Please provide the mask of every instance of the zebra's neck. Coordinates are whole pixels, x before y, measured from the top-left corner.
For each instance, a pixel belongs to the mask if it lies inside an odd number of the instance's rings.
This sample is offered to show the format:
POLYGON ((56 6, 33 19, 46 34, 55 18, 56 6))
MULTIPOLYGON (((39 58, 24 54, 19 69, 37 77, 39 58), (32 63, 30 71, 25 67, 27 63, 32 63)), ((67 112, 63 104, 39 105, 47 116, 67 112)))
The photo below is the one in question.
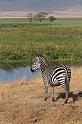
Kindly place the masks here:
POLYGON ((51 70, 49 66, 47 65, 41 65, 41 70, 43 79, 49 81, 51 79, 51 75, 50 77, 51 73, 51 70))
POLYGON ((40 67, 42 73, 47 69, 49 68, 48 65, 42 63, 40 67))

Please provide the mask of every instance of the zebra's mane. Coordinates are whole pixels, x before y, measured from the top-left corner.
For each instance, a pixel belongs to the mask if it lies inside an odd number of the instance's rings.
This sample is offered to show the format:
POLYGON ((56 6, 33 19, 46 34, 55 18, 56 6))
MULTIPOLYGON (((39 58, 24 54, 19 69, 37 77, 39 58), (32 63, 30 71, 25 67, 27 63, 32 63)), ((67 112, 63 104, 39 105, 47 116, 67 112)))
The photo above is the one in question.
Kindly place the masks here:
POLYGON ((45 57, 41 56, 38 56, 38 57, 47 67, 49 65, 48 62, 45 57))

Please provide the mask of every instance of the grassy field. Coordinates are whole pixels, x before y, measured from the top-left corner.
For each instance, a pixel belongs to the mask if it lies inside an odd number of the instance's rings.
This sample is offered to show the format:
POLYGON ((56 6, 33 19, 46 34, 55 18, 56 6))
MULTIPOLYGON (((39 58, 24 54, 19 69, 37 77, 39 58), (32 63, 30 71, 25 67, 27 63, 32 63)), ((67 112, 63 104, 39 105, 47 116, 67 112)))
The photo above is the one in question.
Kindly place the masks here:
POLYGON ((75 64, 77 65, 82 64, 82 20, 80 19, 58 19, 54 22, 50 22, 46 21, 39 23, 41 22, 34 22, 30 23, 25 19, 0 19, 0 61, 1 63, 12 64, 20 64, 22 65, 31 63, 31 60, 35 57, 33 56, 42 55, 47 58, 50 63, 65 63, 73 65, 75 64))

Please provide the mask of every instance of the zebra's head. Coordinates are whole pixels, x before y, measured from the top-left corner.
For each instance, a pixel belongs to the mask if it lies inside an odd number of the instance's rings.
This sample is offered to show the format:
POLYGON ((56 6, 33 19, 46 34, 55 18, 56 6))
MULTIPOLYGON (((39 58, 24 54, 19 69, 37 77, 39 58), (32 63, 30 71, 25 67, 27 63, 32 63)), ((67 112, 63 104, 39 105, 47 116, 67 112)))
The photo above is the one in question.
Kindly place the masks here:
POLYGON ((35 57, 35 60, 34 58, 33 63, 31 67, 31 71, 33 72, 41 68, 41 65, 48 65, 45 59, 43 58, 45 57, 37 56, 39 57, 35 57))

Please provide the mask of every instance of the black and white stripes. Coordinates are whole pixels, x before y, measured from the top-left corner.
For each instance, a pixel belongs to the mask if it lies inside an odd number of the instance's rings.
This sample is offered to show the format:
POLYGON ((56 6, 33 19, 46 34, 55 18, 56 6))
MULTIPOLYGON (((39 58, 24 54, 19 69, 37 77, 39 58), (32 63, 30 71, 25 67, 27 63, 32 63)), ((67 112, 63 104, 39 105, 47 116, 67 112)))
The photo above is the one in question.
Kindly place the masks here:
POLYGON ((40 57, 36 57, 33 62, 33 64, 31 68, 31 71, 37 71, 35 70, 40 69, 41 70, 44 83, 45 87, 45 94, 46 92, 45 97, 45 101, 47 99, 48 87, 49 83, 50 85, 53 89, 53 93, 52 91, 53 94, 52 99, 54 102, 54 87, 57 86, 61 85, 63 87, 66 94, 65 104, 66 102, 67 104, 68 99, 69 89, 69 85, 71 77, 71 71, 69 67, 65 65, 57 66, 53 69, 53 68, 49 66, 47 62, 44 58, 45 57, 38 56, 40 57))

